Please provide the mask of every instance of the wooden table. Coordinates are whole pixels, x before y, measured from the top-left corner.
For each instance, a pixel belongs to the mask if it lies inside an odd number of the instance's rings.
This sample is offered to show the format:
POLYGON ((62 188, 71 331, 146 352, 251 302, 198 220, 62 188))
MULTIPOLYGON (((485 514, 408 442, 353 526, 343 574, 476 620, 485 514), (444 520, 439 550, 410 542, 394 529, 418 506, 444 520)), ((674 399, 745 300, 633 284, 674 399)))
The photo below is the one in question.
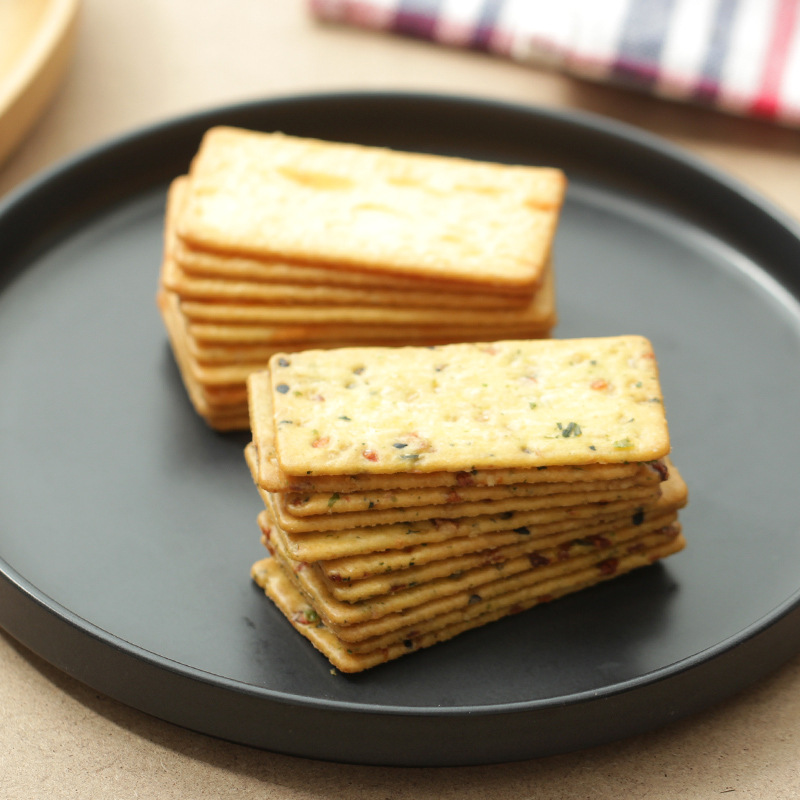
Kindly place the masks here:
MULTIPOLYGON (((414 798, 627 798, 796 798, 800 792, 800 656, 767 679, 716 708, 636 738, 572 754, 513 764, 469 768, 409 769, 345 766, 275 755, 205 737, 156 720, 105 697, 57 671, 4 633, 0 637, 0 796, 12 798, 138 797, 179 798, 297 798, 349 796, 376 800, 414 798)), ((139 126, 214 105, 305 92, 362 89, 404 89, 482 96, 555 108, 588 110, 640 126, 681 145, 745 183, 800 220, 800 133, 635 94, 517 65, 477 53, 442 49, 422 42, 315 24, 300 4, 278 0, 229 0, 224 3, 197 3, 190 0, 85 0, 80 20, 77 51, 60 92, 23 144, 0 169, 0 195, 61 158, 139 126)))

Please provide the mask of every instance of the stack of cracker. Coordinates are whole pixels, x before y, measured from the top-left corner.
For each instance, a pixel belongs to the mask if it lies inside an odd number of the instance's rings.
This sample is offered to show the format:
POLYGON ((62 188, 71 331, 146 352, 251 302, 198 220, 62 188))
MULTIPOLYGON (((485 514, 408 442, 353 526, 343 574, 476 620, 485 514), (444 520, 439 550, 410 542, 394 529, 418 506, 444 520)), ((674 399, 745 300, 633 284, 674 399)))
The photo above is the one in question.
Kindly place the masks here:
POLYGON ((687 500, 687 488, 668 459, 670 444, 654 354, 649 341, 636 335, 614 338, 466 343, 423 348, 349 348, 278 355, 248 380, 253 438, 245 453, 265 507, 258 520, 270 556, 253 565, 252 576, 293 624, 342 672, 356 672, 454 636, 459 633, 651 563, 684 547, 677 511, 687 500))
POLYGON ((556 321, 551 250, 565 190, 564 173, 556 169, 505 165, 216 127, 207 133, 187 175, 176 178, 169 191, 159 303, 182 376, 195 408, 215 429, 247 428, 246 376, 263 367, 274 352, 362 344, 414 344, 547 337, 556 321))

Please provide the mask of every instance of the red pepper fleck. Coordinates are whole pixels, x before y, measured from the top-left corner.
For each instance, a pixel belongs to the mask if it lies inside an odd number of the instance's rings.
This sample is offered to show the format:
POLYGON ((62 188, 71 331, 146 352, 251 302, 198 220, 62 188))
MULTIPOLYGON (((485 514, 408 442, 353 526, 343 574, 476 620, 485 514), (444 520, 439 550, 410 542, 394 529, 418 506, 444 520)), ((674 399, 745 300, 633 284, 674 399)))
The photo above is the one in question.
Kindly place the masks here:
POLYGON ((570 552, 572 546, 572 542, 562 543, 558 548, 558 560, 561 561, 565 560, 569 558, 570 552))
POLYGON ((326 446, 329 442, 331 438, 327 437, 320 437, 316 439, 312 442, 312 447, 317 448, 326 446))
POLYGON ((586 538, 594 546, 599 548, 606 547, 610 547, 612 544, 611 540, 604 536, 600 535, 593 535, 586 538))
POLYGON ((618 559, 614 558, 609 558, 604 561, 600 562, 597 566, 601 573, 605 575, 612 575, 616 573, 619 564, 618 559))
POLYGON ((379 456, 377 452, 370 449, 366 449, 362 452, 362 456, 366 459, 372 462, 376 462, 379 460, 379 456))
POLYGON ((462 502, 461 496, 455 491, 451 491, 446 498, 446 503, 457 503, 462 502))
POLYGON ((524 609, 522 605, 518 603, 518 604, 513 605, 509 610, 509 614, 516 614, 521 613, 524 609))
POLYGON ((538 552, 532 552, 528 557, 530 564, 534 567, 539 567, 548 565, 550 563, 550 559, 538 552))
POLYGON ((470 473, 466 472, 458 472, 456 475, 456 481, 459 486, 464 487, 474 486, 475 482, 473 477, 470 473))
POLYGON ((601 378, 599 378, 592 381, 590 385, 591 389, 599 391, 604 390, 608 388, 608 384, 606 380, 601 378))
POLYGON ((551 602, 555 597, 551 594, 546 594, 542 595, 538 595, 536 599, 538 603, 544 603, 551 602))

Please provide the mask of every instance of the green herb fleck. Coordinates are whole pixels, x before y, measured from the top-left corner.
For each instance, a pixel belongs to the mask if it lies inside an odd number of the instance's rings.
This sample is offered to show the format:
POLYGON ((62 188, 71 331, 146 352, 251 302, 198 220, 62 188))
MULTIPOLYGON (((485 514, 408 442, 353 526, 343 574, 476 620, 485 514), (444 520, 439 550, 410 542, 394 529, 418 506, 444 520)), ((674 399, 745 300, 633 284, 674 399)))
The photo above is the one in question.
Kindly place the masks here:
POLYGON ((613 443, 614 448, 619 449, 630 449, 633 445, 629 438, 623 438, 625 439, 618 440, 613 443))
POLYGON ((561 432, 561 436, 565 438, 578 437, 582 435, 582 431, 580 425, 573 421, 564 426, 560 423, 557 423, 557 427, 561 432))
POLYGON ((340 498, 340 494, 338 493, 333 493, 329 499, 327 504, 330 509, 340 498))

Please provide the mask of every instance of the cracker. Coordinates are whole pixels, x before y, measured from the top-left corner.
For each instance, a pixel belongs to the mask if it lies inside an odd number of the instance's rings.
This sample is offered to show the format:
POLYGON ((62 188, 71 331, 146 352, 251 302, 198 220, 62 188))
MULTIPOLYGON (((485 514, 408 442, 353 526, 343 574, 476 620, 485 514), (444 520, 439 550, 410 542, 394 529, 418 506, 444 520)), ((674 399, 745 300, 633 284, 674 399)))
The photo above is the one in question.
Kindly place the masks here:
MULTIPOLYGON (((247 458, 251 462, 254 479, 259 487, 274 492, 297 492, 328 493, 350 493, 358 495, 393 489, 404 490, 438 487, 453 487, 496 486, 545 482, 608 481, 631 477, 641 469, 638 463, 629 462, 567 466, 556 465, 531 468, 501 468, 452 472, 412 473, 361 473, 353 475, 311 475, 295 476, 283 474, 277 462, 274 437, 275 429, 270 376, 266 370, 250 374, 247 381, 253 441, 248 447, 247 458)), ((652 463, 652 469, 664 469, 657 461, 652 463)))
MULTIPOLYGON (((381 324, 345 324, 341 325, 329 324, 314 325, 304 324, 257 325, 220 323, 188 323, 187 332, 196 342, 219 346, 226 345, 258 347, 269 346, 273 343, 289 342, 288 349, 295 349, 294 344, 298 342, 312 343, 330 341, 349 341, 355 343, 371 344, 375 342, 406 344, 410 341, 418 341, 428 343, 439 343, 476 340, 477 335, 474 326, 450 326, 445 319, 440 325, 392 326, 381 324)), ((501 339, 530 338, 531 326, 496 326, 491 329, 501 339)), ((542 328, 539 332, 533 330, 537 337, 546 337, 549 329, 542 328)))
POLYGON ((570 561, 571 570, 564 570, 559 564, 550 572, 550 566, 530 570, 482 584, 474 590, 468 589, 460 593, 443 595, 402 611, 368 619, 363 622, 342 624, 325 622, 340 638, 349 642, 359 642, 375 636, 407 630, 429 621, 434 628, 440 624, 439 617, 443 614, 457 609, 463 612, 476 593, 481 600, 475 602, 492 601, 511 591, 522 590, 539 595, 548 594, 547 585, 563 581, 571 583, 576 570, 595 569, 600 572, 607 571, 611 574, 618 574, 617 568, 620 555, 629 547, 635 550, 646 549, 665 538, 672 539, 677 532, 671 531, 667 533, 653 533, 624 544, 619 548, 598 551, 590 555, 572 557, 570 561))
POLYGON ((270 365, 277 460, 282 471, 291 475, 458 471, 655 460, 669 453, 670 444, 654 352, 644 336, 622 336, 594 339, 511 341, 486 344, 459 344, 425 348, 348 348, 273 356, 270 365))
MULTIPOLYGON (((443 312, 441 308, 380 306, 350 304, 330 305, 276 305, 186 299, 181 304, 183 314, 193 323, 202 323, 275 326, 280 324, 355 325, 431 326, 443 323, 451 327, 481 327, 487 330, 497 327, 510 327, 537 332, 550 329, 556 324, 555 285, 552 269, 545 267, 540 288, 522 305, 504 309, 488 308, 476 313, 475 309, 463 308, 464 302, 443 312)), ((165 260, 165 273, 169 274, 172 267, 168 256, 165 260)))
MULTIPOLYGON (((602 535, 617 528, 646 523, 654 517, 670 514, 684 507, 688 500, 688 489, 677 470, 671 464, 669 478, 663 483, 661 496, 651 509, 641 511, 633 515, 628 511, 616 516, 599 515, 597 519, 572 518, 544 525, 520 526, 515 529, 492 531, 414 546, 357 555, 319 562, 319 567, 331 585, 340 586, 379 574, 402 573, 410 568, 478 552, 494 550, 512 545, 527 547, 531 542, 557 541, 564 537, 574 536, 576 529, 583 528, 582 535, 602 535)), ((260 523, 268 527, 267 518, 260 518, 260 523)))
POLYGON ((515 496, 502 499, 479 500, 470 502, 375 509, 309 517, 296 517, 287 513, 279 495, 269 495, 268 502, 277 522, 284 531, 296 533, 335 531, 344 535, 355 535, 358 528, 401 523, 413 524, 430 520, 462 519, 490 514, 499 515, 528 512, 557 508, 571 508, 586 504, 594 505, 630 501, 646 507, 655 502, 661 494, 658 484, 634 485, 623 488, 598 487, 594 484, 579 491, 564 491, 528 496, 515 496))
MULTIPOLYGON (((342 531, 295 533, 284 531, 288 552, 293 559, 303 562, 327 561, 347 556, 401 549, 463 537, 470 537, 498 531, 529 529, 533 527, 569 524, 576 520, 593 521, 616 518, 623 514, 638 515, 647 510, 637 499, 608 503, 584 504, 575 508, 561 507, 503 514, 492 514, 456 520, 437 519, 408 524, 399 523, 352 529, 347 536, 342 531)), ((267 503, 264 513, 265 528, 277 528, 269 497, 262 496, 267 503)), ((528 534, 518 533, 520 540, 528 534)))
POLYGON ((273 559, 263 559, 254 565, 251 573, 255 581, 296 629, 305 637, 339 670, 346 673, 356 673, 446 640, 471 629, 479 627, 513 613, 517 613, 573 592, 584 589, 615 576, 649 564, 680 550, 686 543, 679 534, 673 539, 649 550, 628 554, 620 558, 615 575, 605 574, 595 569, 588 569, 565 580, 540 587, 547 590, 547 594, 534 594, 525 589, 510 592, 501 598, 496 598, 492 605, 477 603, 440 616, 437 620, 438 626, 423 633, 413 629, 399 632, 383 638, 377 637, 363 646, 367 652, 356 652, 319 621, 317 615, 273 559))
MULTIPOLYGON (((436 598, 475 588, 501 577, 505 578, 537 568, 545 576, 550 577, 572 571, 572 559, 604 552, 675 522, 674 514, 654 516, 635 525, 631 522, 602 534, 587 534, 585 528, 551 537, 527 536, 528 540, 507 547, 481 551, 461 558, 411 567, 400 574, 386 573, 344 586, 332 585, 317 564, 294 567, 300 587, 313 601, 328 622, 353 624, 411 608, 436 598)), ((289 564, 290 560, 280 528, 275 528, 266 544, 270 552, 277 552, 283 563, 289 564)))
POLYGON ((165 287, 176 292, 184 299, 218 303, 276 306, 294 305, 301 306, 352 306, 413 308, 417 307, 494 309, 517 308, 531 303, 532 292, 519 292, 512 294, 449 292, 442 289, 428 290, 419 287, 404 289, 373 287, 340 286, 320 284, 301 284, 247 281, 226 276, 221 278, 192 276, 183 271, 172 255, 166 258, 163 280, 165 287))
POLYGON ((561 170, 480 162, 227 128, 215 128, 207 132, 190 169, 190 189, 176 233, 193 247, 236 254, 320 263, 387 274, 416 275, 498 285, 529 286, 537 281, 552 244, 566 185, 561 170))
MULTIPOLYGON (((334 265, 317 265, 295 261, 249 258, 235 255, 192 248, 175 235, 176 224, 184 205, 189 181, 188 176, 180 176, 171 183, 168 191, 165 221, 165 245, 182 272, 194 277, 231 279, 245 282, 366 288, 395 289, 401 291, 416 291, 473 294, 476 288, 474 282, 463 282, 450 280, 440 281, 420 275, 409 277, 339 269, 334 265)), ((504 294, 510 301, 520 293, 516 287, 482 287, 482 293, 504 294)))
POLYGON ((390 490, 409 490, 440 487, 500 486, 531 483, 615 480, 633 476, 639 469, 639 465, 631 462, 569 466, 556 465, 529 469, 519 468, 422 473, 361 473, 354 475, 333 475, 291 476, 282 472, 277 462, 274 444, 274 421, 268 374, 264 371, 250 374, 248 381, 250 424, 254 439, 248 447, 248 457, 253 463, 254 480, 260 488, 276 492, 300 492, 323 493, 350 493, 361 496, 374 492, 390 490))
POLYGON ((634 476, 608 481, 582 481, 525 483, 494 486, 437 487, 355 493, 303 493, 293 492, 280 495, 277 500, 281 513, 295 517, 307 517, 343 513, 356 513, 365 511, 426 506, 453 505, 458 503, 539 497, 570 491, 589 491, 626 489, 660 480, 660 475, 646 465, 641 465, 638 473, 634 476))
POLYGON ((494 577, 501 571, 506 576, 530 568, 531 564, 563 563, 576 548, 589 549, 603 543, 607 546, 619 544, 635 537, 670 525, 677 521, 677 512, 671 512, 646 519, 638 526, 631 525, 629 516, 627 527, 604 525, 581 527, 577 539, 575 531, 567 531, 556 535, 484 550, 421 565, 413 565, 403 570, 382 573, 346 583, 331 581, 324 572, 320 563, 312 566, 323 578, 325 587, 330 596, 341 602, 356 603, 381 595, 393 594, 421 586, 437 580, 447 580, 447 587, 456 588, 464 575, 469 573, 472 587, 478 585, 481 567, 483 578, 494 577))
MULTIPOLYGON (((381 612, 394 605, 391 598, 386 598, 383 607, 376 601, 358 605, 317 603, 316 589, 310 577, 286 567, 284 572, 326 625, 341 640, 354 643, 390 634, 402 635, 427 623, 432 628, 440 627, 442 616, 458 610, 464 616, 471 603, 475 605, 488 604, 511 592, 521 591, 530 596, 548 595, 553 584, 574 584, 576 572, 593 571, 610 576, 619 574, 620 561, 627 556, 649 551, 654 545, 673 544, 680 532, 677 526, 669 530, 650 533, 624 543, 617 547, 601 548, 590 554, 574 556, 565 563, 532 568, 521 573, 499 578, 459 592, 438 595, 426 601, 397 611, 381 612), (345 621, 331 622, 331 615, 345 621), (301 576, 310 579, 301 583, 301 576)), ((276 554, 274 558, 282 564, 280 555, 276 554)))
POLYGON ((676 523, 628 543, 620 556, 584 564, 568 572, 535 582, 517 589, 507 589, 487 601, 475 593, 470 595, 471 603, 467 607, 444 613, 420 623, 389 631, 361 641, 340 641, 352 654, 369 653, 382 646, 434 633, 443 627, 464 622, 483 616, 491 609, 502 609, 503 613, 493 618, 521 612, 534 605, 552 601, 558 598, 590 587, 601 581, 622 575, 636 568, 649 565, 658 560, 677 553, 685 547, 680 525, 676 523))
MULTIPOLYGON (((185 274, 200 278, 225 278, 251 282, 365 288, 373 288, 469 294, 475 293, 475 283, 446 280, 436 280, 420 276, 403 276, 381 275, 349 269, 337 269, 335 265, 313 265, 308 263, 283 261, 274 259, 257 259, 193 249, 175 237, 170 251, 185 274)), ((494 294, 513 297, 521 293, 517 287, 486 287, 494 294)))

